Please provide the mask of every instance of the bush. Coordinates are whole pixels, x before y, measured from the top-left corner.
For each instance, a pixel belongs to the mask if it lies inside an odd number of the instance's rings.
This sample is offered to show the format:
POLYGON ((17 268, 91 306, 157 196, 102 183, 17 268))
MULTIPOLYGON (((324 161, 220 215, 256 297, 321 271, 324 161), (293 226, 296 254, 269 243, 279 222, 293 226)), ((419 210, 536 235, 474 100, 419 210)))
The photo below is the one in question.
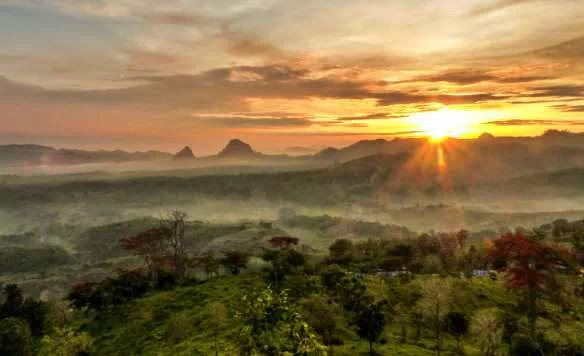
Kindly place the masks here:
POLYGON ((50 356, 54 355, 65 356, 76 356, 89 354, 93 344, 93 339, 88 334, 84 333, 79 334, 74 332, 71 328, 58 328, 52 335, 46 336, 42 339, 41 346, 39 353, 40 356, 50 356))
POLYGON ((1 320, 0 321, 0 355, 7 356, 27 356, 32 355, 32 336, 29 328, 26 322, 22 320, 11 317, 1 320))
POLYGON ((193 331, 193 322, 187 313, 183 312, 184 313, 179 313, 172 316, 168 323, 166 334, 166 339, 169 343, 173 344, 177 344, 182 342, 192 335, 193 331))
POLYGON ((539 346, 527 337, 517 337, 514 341, 511 350, 511 355, 516 356, 543 356, 539 346))

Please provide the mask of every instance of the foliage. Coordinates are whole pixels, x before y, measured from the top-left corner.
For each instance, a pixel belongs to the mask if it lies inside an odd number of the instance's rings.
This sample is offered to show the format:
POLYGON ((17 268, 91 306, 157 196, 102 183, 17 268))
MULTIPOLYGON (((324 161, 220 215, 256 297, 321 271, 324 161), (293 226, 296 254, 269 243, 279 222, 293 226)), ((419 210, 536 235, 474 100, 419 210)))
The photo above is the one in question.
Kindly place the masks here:
POLYGON ((492 356, 496 355, 503 340, 503 331, 497 311, 492 309, 483 309, 485 310, 480 310, 474 315, 471 326, 471 330, 477 341, 482 351, 484 356, 492 356))
POLYGON ((530 336, 535 339, 537 312, 537 300, 543 295, 557 292, 559 285, 555 273, 556 268, 566 261, 567 253, 559 248, 546 245, 542 243, 525 237, 520 233, 508 233, 494 240, 491 247, 487 250, 488 257, 501 270, 505 271, 508 277, 507 284, 510 289, 525 291, 529 308, 528 315, 530 326, 530 336))
POLYGON ((91 352, 93 344, 93 338, 86 333, 77 333, 71 327, 56 328, 51 335, 47 335, 42 339, 41 346, 39 353, 39 356, 75 356, 87 354, 91 352))
POLYGON ((379 338, 385 326, 386 321, 383 311, 385 306, 384 303, 375 303, 363 307, 358 313, 356 322, 357 326, 357 334, 362 338, 369 342, 369 351, 370 355, 374 355, 373 345, 379 338))
POLYGON ((455 336, 457 340, 457 349, 461 350, 460 342, 461 338, 468 334, 469 330, 469 321, 465 313, 459 312, 450 312, 446 315, 445 320, 448 332, 455 336))
MULTIPOLYGON (((148 278, 143 275, 138 271, 128 271, 119 275, 118 278, 109 278, 99 283, 80 282, 75 285, 70 292, 67 297, 75 308, 80 309, 89 309, 99 311, 106 309, 115 307, 142 296, 151 288, 148 278)), ((160 278, 159 281, 164 281, 160 278)))
POLYGON ((225 252, 225 256, 221 259, 221 263, 233 274, 235 275, 239 274, 240 270, 246 268, 249 258, 248 254, 242 252, 234 251, 225 252))
POLYGON ((269 286, 258 293, 248 294, 242 298, 242 303, 238 307, 236 313, 236 319, 242 322, 243 326, 239 335, 238 342, 241 353, 249 355, 256 353, 267 355, 283 355, 287 353, 310 355, 326 355, 326 349, 312 332, 309 326, 303 319, 300 313, 293 308, 288 299, 287 292, 283 291, 276 293, 269 286))
POLYGON ((421 298, 418 303, 419 309, 424 313, 435 330, 436 348, 439 355, 442 345, 442 323, 450 308, 450 302, 452 298, 453 290, 453 283, 451 279, 446 278, 446 279, 434 277, 421 282, 421 298))
POLYGON ((208 324, 212 330, 213 334, 213 338, 215 351, 215 354, 218 355, 219 346, 218 343, 218 335, 221 328, 224 327, 228 320, 228 312, 226 307, 223 303, 219 302, 212 302, 209 306, 208 324))
POLYGON ((29 328, 25 321, 13 317, 10 317, 0 320, 0 355, 11 356, 27 356, 32 355, 33 343, 31 333, 29 328))
POLYGON ((329 259, 331 263, 342 265, 346 265, 352 262, 353 258, 354 251, 354 247, 352 241, 347 239, 336 239, 333 244, 329 246, 329 259))
POLYGON ((326 297, 321 295, 313 295, 304 299, 300 302, 303 317, 308 323, 322 339, 325 345, 330 345, 332 346, 335 334, 341 322, 339 313, 341 312, 339 305, 326 297))
POLYGON ((126 238, 120 239, 120 245, 131 253, 136 255, 142 257, 147 266, 150 274, 154 280, 156 280, 158 271, 162 269, 165 258, 166 242, 170 231, 165 228, 152 228, 136 235, 126 238))

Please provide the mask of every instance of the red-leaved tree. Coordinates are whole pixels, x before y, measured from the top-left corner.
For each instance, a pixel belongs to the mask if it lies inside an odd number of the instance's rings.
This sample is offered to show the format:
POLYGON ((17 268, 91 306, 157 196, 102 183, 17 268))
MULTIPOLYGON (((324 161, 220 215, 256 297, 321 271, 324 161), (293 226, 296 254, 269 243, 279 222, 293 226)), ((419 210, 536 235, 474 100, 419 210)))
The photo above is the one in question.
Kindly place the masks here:
POLYGON ((299 241, 299 239, 294 237, 284 236, 280 236, 278 237, 274 237, 269 240, 269 242, 273 247, 277 248, 286 249, 293 245, 298 245, 299 241))
POLYGON ((520 233, 508 233, 492 241, 487 248, 487 256, 489 260, 497 269, 505 272, 507 276, 507 285, 510 289, 522 291, 526 293, 528 305, 528 316, 530 332, 530 336, 533 340, 535 336, 537 313, 537 300, 543 296, 553 291, 558 285, 555 273, 559 267, 563 265, 568 256, 566 251, 554 246, 547 245, 525 237, 520 233))
POLYGON ((121 246, 132 254, 142 257, 147 266, 150 275, 155 282, 157 279, 158 273, 163 267, 166 261, 165 251, 166 249, 166 241, 169 234, 168 230, 164 228, 154 228, 145 231, 134 236, 126 238, 122 238, 120 241, 121 246))

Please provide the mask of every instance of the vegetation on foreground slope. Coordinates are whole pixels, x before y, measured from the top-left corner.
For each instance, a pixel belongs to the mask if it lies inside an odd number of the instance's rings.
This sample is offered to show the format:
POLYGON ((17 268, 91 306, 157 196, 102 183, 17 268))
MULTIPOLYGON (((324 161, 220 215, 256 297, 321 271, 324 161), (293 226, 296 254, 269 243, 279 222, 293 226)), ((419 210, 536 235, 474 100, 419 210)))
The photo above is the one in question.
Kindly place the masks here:
POLYGON ((408 355, 455 354, 478 355, 580 355, 584 353, 584 322, 583 283, 578 271, 582 263, 584 228, 582 222, 557 221, 533 230, 517 230, 479 244, 467 232, 411 235, 399 239, 335 240, 324 259, 306 252, 298 238, 285 235, 270 238, 267 247, 252 255, 241 251, 186 250, 185 232, 188 224, 183 213, 175 212, 152 227, 130 234, 120 241, 120 247, 143 263, 117 266, 116 275, 99 282, 80 281, 69 293, 66 301, 41 302, 24 298, 17 285, 5 285, 0 312, 0 353, 4 355, 213 355, 353 355, 357 354, 408 355))

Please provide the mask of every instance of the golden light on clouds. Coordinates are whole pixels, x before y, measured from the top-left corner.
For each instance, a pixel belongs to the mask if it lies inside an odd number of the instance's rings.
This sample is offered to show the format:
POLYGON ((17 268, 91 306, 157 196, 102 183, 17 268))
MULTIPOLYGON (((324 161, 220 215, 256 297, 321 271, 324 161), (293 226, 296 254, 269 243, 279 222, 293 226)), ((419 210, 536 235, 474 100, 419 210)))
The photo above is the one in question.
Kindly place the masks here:
POLYGON ((0 143, 35 143, 79 146, 78 130, 91 131, 97 142, 124 143, 135 149, 175 149, 191 142, 212 142, 200 151, 214 151, 220 143, 213 142, 237 137, 260 145, 270 140, 269 148, 278 149, 300 145, 337 145, 352 140, 426 135, 438 140, 448 136, 468 138, 487 132, 496 135, 538 135, 551 128, 575 131, 584 130, 584 35, 584 7, 572 0, 536 1, 499 1, 431 0, 352 2, 333 0, 324 2, 296 1, 292 12, 286 0, 241 1, 237 0, 169 0, 157 7, 148 0, 25 1, 7 0, 0 4, 0 32, 6 34, 0 53, 0 143), (110 133, 122 129, 127 130, 114 141, 110 133), (554 13, 554 22, 546 17, 554 13))
POLYGON ((440 141, 447 137, 460 137, 472 133, 473 128, 477 121, 472 111, 456 110, 446 108, 433 112, 418 113, 411 116, 410 121, 417 126, 421 133, 428 136, 435 141, 440 141))

